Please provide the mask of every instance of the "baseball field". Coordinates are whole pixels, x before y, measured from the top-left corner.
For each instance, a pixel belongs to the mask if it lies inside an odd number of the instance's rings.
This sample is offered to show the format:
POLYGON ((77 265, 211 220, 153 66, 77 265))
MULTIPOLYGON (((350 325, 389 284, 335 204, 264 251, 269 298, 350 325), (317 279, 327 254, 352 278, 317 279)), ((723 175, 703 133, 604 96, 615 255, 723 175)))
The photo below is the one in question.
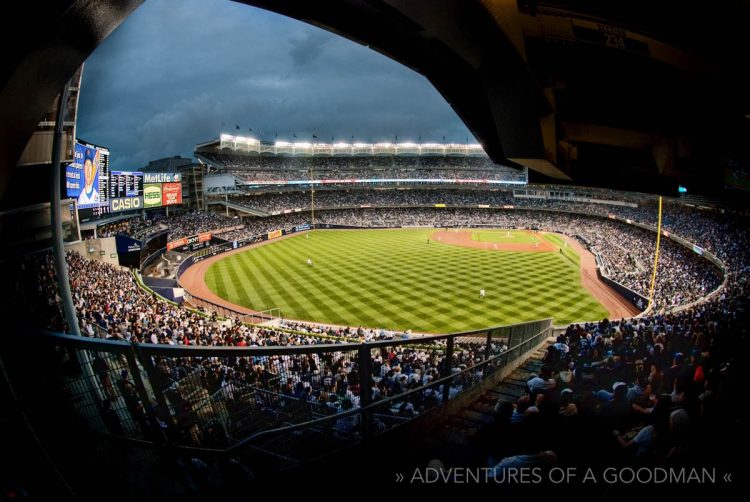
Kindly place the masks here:
POLYGON ((205 275, 206 286, 218 296, 235 304, 259 311, 278 307, 285 318, 335 324, 440 333, 460 331, 550 317, 558 324, 607 317, 607 310, 581 286, 580 272, 572 250, 566 247, 561 254, 558 244, 544 236, 526 231, 402 229, 398 230, 327 230, 298 235, 231 255, 211 264, 205 275), (485 298, 479 298, 480 288, 486 290, 485 298))

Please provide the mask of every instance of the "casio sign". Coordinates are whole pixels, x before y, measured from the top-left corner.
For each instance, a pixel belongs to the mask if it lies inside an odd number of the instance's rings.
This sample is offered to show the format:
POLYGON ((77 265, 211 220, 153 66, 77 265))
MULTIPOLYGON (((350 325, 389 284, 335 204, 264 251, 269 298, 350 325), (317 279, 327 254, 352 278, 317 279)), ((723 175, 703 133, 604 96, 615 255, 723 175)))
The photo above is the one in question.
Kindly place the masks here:
POLYGON ((138 209, 142 207, 142 197, 130 197, 128 198, 119 198, 111 199, 110 202, 111 211, 113 212, 129 210, 138 209))

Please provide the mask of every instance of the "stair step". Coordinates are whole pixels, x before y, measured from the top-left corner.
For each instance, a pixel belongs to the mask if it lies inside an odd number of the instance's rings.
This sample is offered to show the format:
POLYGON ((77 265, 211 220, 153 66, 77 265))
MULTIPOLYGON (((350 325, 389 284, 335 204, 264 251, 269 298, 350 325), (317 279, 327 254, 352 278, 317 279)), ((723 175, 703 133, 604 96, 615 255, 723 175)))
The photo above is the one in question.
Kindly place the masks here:
POLYGON ((465 444, 462 439, 461 445, 434 434, 425 434, 421 439, 422 446, 427 450, 447 452, 451 457, 462 454, 461 453, 464 449, 465 444))
POLYGON ((492 414, 479 412, 469 408, 463 408, 458 414, 458 416, 472 422, 484 425, 486 424, 490 424, 495 422, 495 418, 492 414))
POLYGON ((516 395, 517 394, 508 393, 502 390, 491 390, 497 397, 499 401, 509 401, 515 403, 520 396, 516 395))
POLYGON ((542 359, 546 353, 546 346, 533 354, 508 376, 494 387, 483 392, 475 401, 435 426, 425 437, 430 442, 438 447, 453 448, 459 447, 452 454, 458 456, 468 451, 465 447, 469 445, 473 438, 484 425, 495 423, 494 407, 500 402, 507 402, 514 403, 526 393, 528 381, 532 374, 538 375, 543 364, 542 359))
POLYGON ((513 385, 508 385, 504 383, 500 383, 500 384, 496 386, 493 390, 497 392, 509 395, 514 396, 518 398, 526 394, 526 388, 513 385))
POLYGON ((474 422, 469 421, 456 415, 452 415, 443 425, 444 430, 450 430, 461 433, 466 434, 473 434, 477 432, 481 427, 481 425, 474 422))
POLYGON ((448 430, 442 430, 435 433, 432 437, 434 440, 438 440, 442 442, 463 447, 467 446, 472 436, 454 431, 448 430))
POLYGON ((498 399, 496 395, 486 392, 484 392, 475 402, 483 405, 494 406, 498 399))
POLYGON ((496 398, 492 404, 484 402, 476 401, 470 404, 468 408, 480 413, 489 414, 494 414, 495 405, 498 401, 496 398))

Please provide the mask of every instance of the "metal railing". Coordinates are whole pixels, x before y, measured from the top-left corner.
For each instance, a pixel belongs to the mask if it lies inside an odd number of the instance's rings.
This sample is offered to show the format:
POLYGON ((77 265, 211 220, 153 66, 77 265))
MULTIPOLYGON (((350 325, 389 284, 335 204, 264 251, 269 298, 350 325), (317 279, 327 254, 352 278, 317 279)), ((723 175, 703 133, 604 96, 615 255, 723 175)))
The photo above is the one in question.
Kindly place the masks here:
MULTIPOLYGON (((482 383, 491 374, 523 358, 553 334, 552 319, 453 334, 361 343, 325 343, 297 346, 235 347, 205 347, 144 344, 80 337, 48 332, 33 332, 19 338, 18 343, 45 360, 44 385, 62 389, 76 416, 93 432, 106 438, 180 451, 262 455, 274 459, 278 468, 293 466, 407 423, 482 383)), ((29 390, 36 388, 33 378, 27 382, 29 390)))

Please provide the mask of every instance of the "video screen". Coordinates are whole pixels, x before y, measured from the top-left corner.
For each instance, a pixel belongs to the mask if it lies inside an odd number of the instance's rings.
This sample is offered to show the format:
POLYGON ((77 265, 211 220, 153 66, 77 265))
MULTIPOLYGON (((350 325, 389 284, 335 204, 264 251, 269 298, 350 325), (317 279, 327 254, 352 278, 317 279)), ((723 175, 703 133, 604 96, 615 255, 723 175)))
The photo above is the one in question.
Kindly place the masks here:
POLYGON ((77 141, 75 145, 74 161, 67 166, 65 171, 66 187, 66 194, 68 198, 76 199, 79 209, 93 208, 105 204, 107 199, 106 192, 109 176, 109 149, 90 144, 77 141))

